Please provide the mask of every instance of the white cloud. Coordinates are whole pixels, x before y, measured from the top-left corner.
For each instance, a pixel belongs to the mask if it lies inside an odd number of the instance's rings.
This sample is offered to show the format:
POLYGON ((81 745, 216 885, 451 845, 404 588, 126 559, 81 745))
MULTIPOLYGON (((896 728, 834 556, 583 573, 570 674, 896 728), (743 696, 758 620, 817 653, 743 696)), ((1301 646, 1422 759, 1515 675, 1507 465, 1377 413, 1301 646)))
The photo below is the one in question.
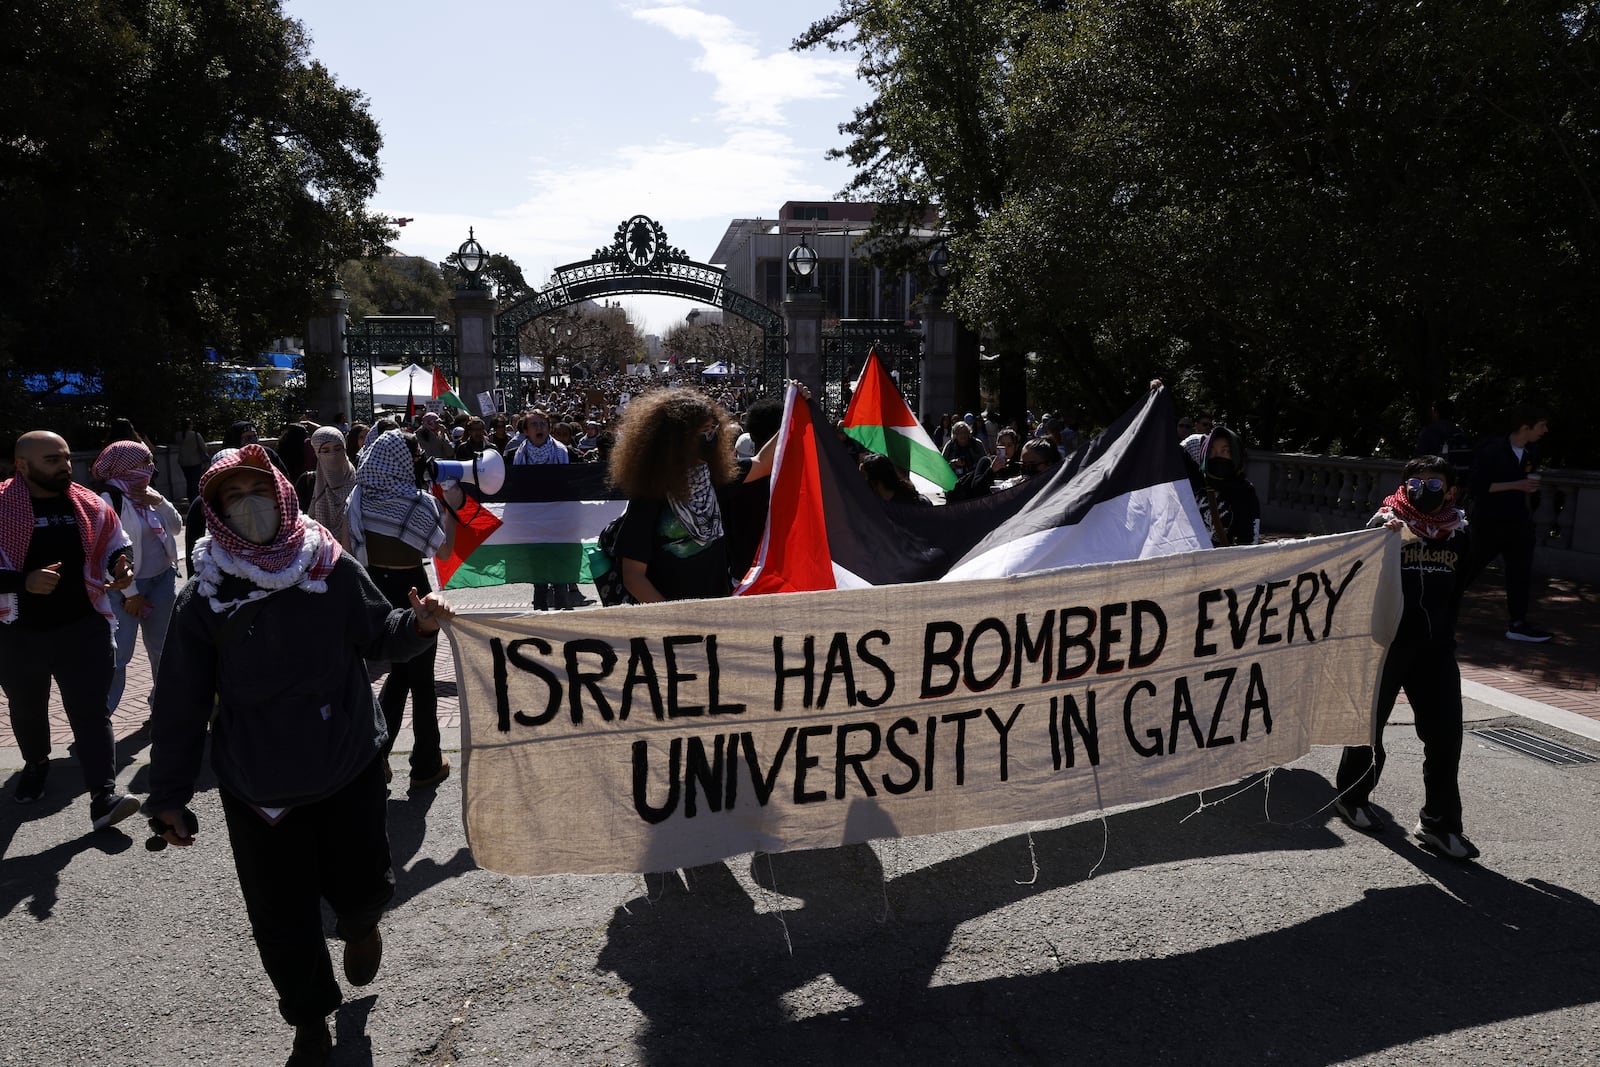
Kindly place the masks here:
POLYGON ((839 98, 844 95, 843 84, 854 77, 854 63, 832 54, 791 52, 786 48, 762 56, 755 35, 739 29, 729 18, 680 5, 637 8, 632 16, 700 46, 702 53, 692 64, 693 69, 710 75, 717 84, 712 96, 721 107, 717 118, 731 125, 784 124, 783 105, 796 101, 839 98))

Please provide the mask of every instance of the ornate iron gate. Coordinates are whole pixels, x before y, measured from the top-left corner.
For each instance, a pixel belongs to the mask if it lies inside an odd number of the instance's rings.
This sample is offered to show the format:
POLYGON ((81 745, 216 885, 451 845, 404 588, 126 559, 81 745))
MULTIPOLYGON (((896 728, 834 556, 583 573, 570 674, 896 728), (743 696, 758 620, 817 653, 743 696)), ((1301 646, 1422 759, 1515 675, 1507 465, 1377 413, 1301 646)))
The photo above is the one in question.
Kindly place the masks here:
POLYGON ((920 391, 922 331, 896 319, 841 319, 837 328, 823 330, 821 342, 824 395, 821 401, 825 412, 834 420, 842 418, 848 406, 851 386, 860 375, 869 353, 875 349, 886 370, 897 383, 903 396, 913 412, 917 411, 920 391))
POLYGON ((786 354, 783 316, 729 285, 724 270, 691 260, 682 250, 669 245, 662 225, 644 215, 635 215, 618 225, 611 245, 597 249, 592 258, 558 267, 544 289, 498 313, 495 328, 495 365, 497 385, 505 390, 508 410, 525 407, 529 377, 521 371, 521 329, 533 320, 571 305, 610 296, 657 294, 679 296, 720 309, 753 323, 764 332, 760 391, 767 394, 780 387, 785 377, 786 354))
POLYGON ((398 358, 407 363, 415 363, 442 370, 452 384, 457 384, 455 348, 449 325, 432 316, 370 316, 347 330, 345 337, 349 366, 352 421, 373 423, 375 414, 373 368, 377 362, 398 358))

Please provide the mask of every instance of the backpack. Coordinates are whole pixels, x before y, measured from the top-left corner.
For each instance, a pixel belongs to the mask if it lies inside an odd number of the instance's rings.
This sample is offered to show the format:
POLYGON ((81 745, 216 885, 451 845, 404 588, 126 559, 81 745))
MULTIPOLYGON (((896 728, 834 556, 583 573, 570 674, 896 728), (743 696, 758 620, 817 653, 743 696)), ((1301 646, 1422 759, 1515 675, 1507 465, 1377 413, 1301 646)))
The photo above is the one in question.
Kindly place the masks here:
POLYGON ((602 606, 614 606, 636 602, 628 593, 623 582, 620 562, 616 553, 616 543, 623 516, 618 516, 607 524, 598 536, 596 550, 589 555, 591 574, 602 606))

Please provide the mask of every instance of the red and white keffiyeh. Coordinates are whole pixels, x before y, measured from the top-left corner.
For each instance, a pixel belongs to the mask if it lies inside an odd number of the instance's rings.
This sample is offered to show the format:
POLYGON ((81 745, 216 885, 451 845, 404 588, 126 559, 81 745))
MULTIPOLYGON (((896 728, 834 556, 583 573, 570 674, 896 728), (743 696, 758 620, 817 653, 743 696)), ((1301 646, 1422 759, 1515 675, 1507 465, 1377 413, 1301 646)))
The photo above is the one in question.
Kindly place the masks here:
POLYGON ((1430 540, 1438 540, 1466 526, 1467 522, 1465 514, 1461 509, 1447 505, 1435 512, 1425 513, 1416 508, 1407 495, 1403 485, 1384 500, 1375 517, 1386 521, 1393 518, 1401 519, 1418 537, 1430 540))
POLYGON ((193 558, 198 591, 207 597, 214 611, 228 614, 241 604, 294 586, 314 593, 326 592, 326 580, 342 552, 336 537, 322 525, 299 512, 296 492, 287 478, 272 465, 262 445, 250 444, 214 462, 201 479, 200 488, 208 535, 196 543, 193 558), (210 488, 241 466, 269 473, 274 480, 280 522, 277 535, 270 544, 258 545, 236 534, 213 504, 210 488), (215 596, 224 574, 243 578, 258 588, 238 601, 222 602, 215 596))
MULTIPOLYGON (((98 613, 108 619, 114 629, 116 624, 107 589, 107 562, 112 552, 130 543, 115 513, 100 497, 84 486, 73 483, 68 485, 66 493, 74 508, 85 558, 83 578, 87 595, 98 613)), ((35 524, 35 514, 31 495, 23 477, 15 477, 0 484, 0 568, 21 572, 24 567, 35 524)), ((9 624, 17 620, 18 594, 0 595, 0 623, 9 624)))

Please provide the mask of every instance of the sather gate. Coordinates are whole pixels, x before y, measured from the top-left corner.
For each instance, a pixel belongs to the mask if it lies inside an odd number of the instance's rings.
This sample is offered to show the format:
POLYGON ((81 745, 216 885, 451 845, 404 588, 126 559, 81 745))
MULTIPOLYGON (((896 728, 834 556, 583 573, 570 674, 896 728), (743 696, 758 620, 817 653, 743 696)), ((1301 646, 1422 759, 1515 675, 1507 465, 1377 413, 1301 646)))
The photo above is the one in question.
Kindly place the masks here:
POLYGON ((540 317, 577 303, 619 295, 674 295, 717 308, 748 321, 763 331, 760 389, 764 392, 775 390, 785 377, 785 333, 782 315, 729 286, 723 269, 691 260, 683 251, 670 245, 661 223, 637 214, 618 225, 612 245, 596 250, 592 258, 558 267, 546 287, 495 315, 495 382, 506 391, 506 408, 516 411, 525 405, 524 379, 520 369, 522 327, 540 317))

